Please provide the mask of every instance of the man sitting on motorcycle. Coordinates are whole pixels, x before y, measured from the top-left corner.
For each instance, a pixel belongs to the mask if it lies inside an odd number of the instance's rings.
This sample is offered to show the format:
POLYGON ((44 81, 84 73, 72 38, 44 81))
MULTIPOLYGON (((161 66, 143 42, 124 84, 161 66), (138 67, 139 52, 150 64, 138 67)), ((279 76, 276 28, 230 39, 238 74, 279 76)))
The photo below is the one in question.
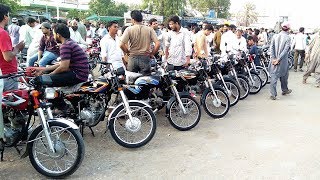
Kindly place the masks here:
POLYGON ((55 87, 69 86, 77 84, 82 82, 86 82, 88 78, 89 72, 89 66, 88 59, 85 53, 81 47, 75 42, 70 38, 70 32, 68 27, 64 24, 61 23, 56 25, 53 29, 53 34, 55 39, 57 43, 61 43, 60 48, 60 56, 61 60, 58 64, 44 68, 32 68, 33 75, 40 76, 35 79, 35 81, 40 83, 44 85, 55 87), (51 72, 47 75, 41 75, 45 72, 51 72))

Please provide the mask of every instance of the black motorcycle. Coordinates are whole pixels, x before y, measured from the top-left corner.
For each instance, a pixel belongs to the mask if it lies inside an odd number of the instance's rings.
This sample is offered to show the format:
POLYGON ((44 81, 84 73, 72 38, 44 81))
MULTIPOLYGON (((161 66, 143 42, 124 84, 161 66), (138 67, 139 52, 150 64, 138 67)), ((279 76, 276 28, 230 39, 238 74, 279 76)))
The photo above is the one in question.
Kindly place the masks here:
POLYGON ((178 71, 170 70, 161 66, 160 62, 154 61, 154 71, 153 75, 149 76, 145 76, 139 75, 130 81, 135 83, 130 83, 124 86, 125 87, 124 91, 128 99, 135 100, 142 100, 150 104, 154 111, 157 111, 161 109, 165 106, 166 108, 166 115, 168 119, 172 126, 179 130, 184 131, 189 130, 193 128, 199 123, 201 116, 201 112, 200 107, 196 100, 187 92, 183 92, 183 87, 187 85, 189 81, 197 81, 196 75, 192 73, 188 74, 185 74, 178 71))

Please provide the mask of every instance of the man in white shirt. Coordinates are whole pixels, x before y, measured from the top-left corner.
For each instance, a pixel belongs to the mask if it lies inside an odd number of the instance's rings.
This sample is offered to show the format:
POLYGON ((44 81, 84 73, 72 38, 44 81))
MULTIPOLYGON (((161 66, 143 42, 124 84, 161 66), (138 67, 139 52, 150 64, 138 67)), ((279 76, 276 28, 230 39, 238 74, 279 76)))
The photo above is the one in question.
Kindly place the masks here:
POLYGON ((105 29, 105 25, 102 23, 101 22, 100 27, 97 31, 97 34, 102 38, 108 33, 106 27, 105 29))
POLYGON ((299 33, 294 36, 296 37, 294 37, 291 45, 291 49, 294 49, 294 71, 297 72, 298 63, 298 59, 300 55, 299 71, 302 72, 303 72, 302 67, 303 67, 303 63, 305 58, 305 52, 307 45, 307 37, 304 33, 304 28, 302 27, 300 28, 299 29, 299 33))
POLYGON ((224 27, 225 33, 223 33, 221 37, 221 41, 220 45, 221 55, 223 55, 227 54, 227 52, 234 50, 234 43, 236 40, 236 36, 231 30, 230 26, 227 24, 225 24, 224 27))
POLYGON ((114 69, 117 69, 121 67, 124 67, 123 54, 122 49, 121 51, 119 37, 117 36, 118 28, 119 28, 118 23, 117 21, 110 21, 109 23, 108 21, 107 28, 109 33, 102 38, 100 42, 101 52, 102 61, 112 63, 114 69))
POLYGON ((71 27, 69 28, 70 34, 70 38, 77 43, 78 43, 79 46, 84 50, 88 49, 87 48, 88 43, 84 40, 78 30, 78 22, 74 20, 71 23, 71 27))
POLYGON ((166 52, 165 53, 166 59, 169 64, 173 65, 175 70, 180 70, 186 67, 190 64, 190 57, 192 54, 192 48, 191 39, 189 35, 189 33, 187 29, 181 27, 181 23, 179 17, 177 16, 173 16, 167 21, 169 22, 169 26, 171 30, 168 34, 165 44, 166 48, 166 52))
POLYGON ((27 24, 24 25, 20 27, 19 34, 19 42, 25 41, 25 46, 21 53, 23 53, 27 54, 27 51, 33 39, 34 33, 33 27, 34 29, 36 22, 37 21, 33 18, 28 18, 27 20, 27 24))
POLYGON ((246 40, 243 36, 243 30, 239 29, 237 30, 236 31, 236 41, 235 39, 234 49, 237 50, 246 51, 247 49, 247 44, 246 40))

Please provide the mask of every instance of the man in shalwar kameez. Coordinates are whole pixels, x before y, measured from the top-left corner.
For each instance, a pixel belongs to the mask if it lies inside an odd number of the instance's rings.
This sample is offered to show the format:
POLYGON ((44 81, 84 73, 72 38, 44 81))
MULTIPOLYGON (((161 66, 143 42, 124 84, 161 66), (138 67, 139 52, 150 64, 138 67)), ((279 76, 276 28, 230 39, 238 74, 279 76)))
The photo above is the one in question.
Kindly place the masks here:
POLYGON ((307 49, 306 56, 306 61, 309 61, 309 65, 307 70, 303 76, 303 83, 305 84, 307 79, 311 73, 315 73, 314 78, 315 76, 316 81, 315 83, 315 87, 320 87, 320 30, 315 37, 313 39, 307 49))
POLYGON ((269 64, 269 68, 271 77, 270 87, 270 91, 271 95, 269 99, 276 100, 277 95, 277 91, 276 88, 278 79, 280 79, 282 92, 282 95, 286 95, 291 93, 293 91, 290 89, 288 89, 288 85, 289 67, 288 60, 289 60, 288 56, 290 49, 291 44, 291 40, 288 32, 290 28, 290 24, 287 22, 285 22, 281 24, 282 30, 279 34, 275 35, 274 36, 271 42, 270 51, 271 49, 271 60, 269 64))

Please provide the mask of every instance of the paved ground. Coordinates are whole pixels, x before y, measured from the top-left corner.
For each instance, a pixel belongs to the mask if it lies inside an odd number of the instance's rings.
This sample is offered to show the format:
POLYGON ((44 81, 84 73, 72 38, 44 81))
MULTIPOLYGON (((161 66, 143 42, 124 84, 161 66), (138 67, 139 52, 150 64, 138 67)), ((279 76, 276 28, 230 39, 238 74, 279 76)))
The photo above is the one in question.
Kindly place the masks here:
MULTIPOLYGON (((86 151, 84 162, 75 174, 69 178, 74 179, 209 179, 320 179, 320 152, 317 147, 320 147, 320 121, 318 117, 320 109, 320 89, 313 87, 314 78, 310 78, 309 83, 305 85, 301 85, 302 73, 298 72, 290 72, 289 86, 293 89, 293 93, 287 96, 279 96, 277 101, 269 101, 268 84, 259 94, 250 96, 231 109, 226 117, 222 119, 212 119, 203 112, 201 120, 197 127, 190 131, 184 132, 178 131, 171 126, 162 113, 158 115, 158 128, 155 136, 149 144, 139 149, 126 149, 118 145, 111 137, 110 132, 104 133, 106 123, 101 123, 99 127, 95 129, 97 137, 92 137, 87 130, 85 135, 86 151)), ((37 173, 30 164, 28 158, 20 160, 13 149, 6 153, 7 161, 0 163, 0 179, 42 179, 46 178, 37 173)))

